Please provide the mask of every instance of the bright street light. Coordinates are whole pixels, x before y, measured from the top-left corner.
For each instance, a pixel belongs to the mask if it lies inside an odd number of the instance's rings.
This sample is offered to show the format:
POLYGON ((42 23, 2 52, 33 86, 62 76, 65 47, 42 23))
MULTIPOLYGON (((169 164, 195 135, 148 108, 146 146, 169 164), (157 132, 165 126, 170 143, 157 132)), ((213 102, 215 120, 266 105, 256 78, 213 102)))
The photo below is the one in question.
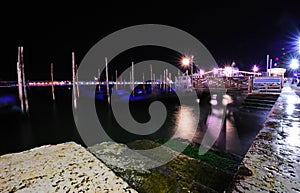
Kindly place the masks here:
POLYGON ((219 69, 218 68, 214 68, 213 71, 214 75, 217 75, 219 71, 219 69))
POLYGON ((295 77, 298 75, 295 75, 295 71, 299 68, 299 63, 298 59, 292 59, 290 65, 290 67, 293 71, 292 79, 292 83, 290 84, 294 84, 295 80, 295 77))
POLYGON ((225 75, 231 77, 229 76, 233 76, 232 75, 233 70, 231 66, 226 66, 224 69, 224 71, 225 75))
POLYGON ((258 72, 259 70, 259 69, 255 64, 252 69, 254 73, 258 72))
POLYGON ((190 65, 190 58, 186 57, 182 58, 182 63, 185 67, 186 66, 190 65))
POLYGON ((193 54, 191 57, 183 57, 181 62, 182 64, 182 65, 187 66, 191 65, 190 66, 191 70, 190 68, 191 73, 190 71, 191 75, 191 85, 193 85, 193 56, 194 58, 193 54))
POLYGON ((299 36, 298 43, 298 51, 300 55, 300 38, 299 36))
POLYGON ((189 57, 186 56, 182 58, 181 62, 183 66, 190 66, 191 68, 191 75, 193 72, 193 58, 194 56, 193 55, 189 57))
POLYGON ((299 68, 299 63, 298 59, 292 59, 290 64, 290 68, 294 70, 299 68))
MULTIPOLYGON (((254 65, 252 69, 253 72, 256 73, 260 70, 259 69, 257 65, 254 65)), ((255 77, 255 74, 254 75, 255 77)))

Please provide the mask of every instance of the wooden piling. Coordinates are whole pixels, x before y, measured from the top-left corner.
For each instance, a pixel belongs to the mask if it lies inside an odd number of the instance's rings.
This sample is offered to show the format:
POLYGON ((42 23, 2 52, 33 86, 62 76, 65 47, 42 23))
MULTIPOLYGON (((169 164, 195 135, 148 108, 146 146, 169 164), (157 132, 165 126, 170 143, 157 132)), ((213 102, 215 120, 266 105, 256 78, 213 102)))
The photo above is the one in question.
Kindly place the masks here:
POLYGON ((153 80, 153 76, 152 78, 153 73, 152 68, 152 64, 150 64, 150 78, 151 88, 152 91, 153 87, 153 81, 152 83, 153 80))
POLYGON ((166 69, 165 80, 166 81, 165 83, 165 87, 167 94, 168 92, 168 75, 169 77, 168 69, 166 69))
POLYGON ((100 93, 101 89, 101 82, 100 77, 101 73, 100 75, 100 69, 98 67, 98 90, 100 93))
POLYGON ((166 89, 166 70, 164 70, 163 73, 163 90, 165 93, 166 89))
POLYGON ((73 104, 75 109, 77 109, 77 100, 76 85, 76 74, 75 70, 76 72, 75 67, 75 55, 73 51, 72 53, 72 77, 73 93, 73 104))
POLYGON ((29 109, 28 103, 28 100, 26 86, 26 81, 25 77, 24 64, 23 49, 23 47, 21 47, 21 65, 22 75, 23 91, 24 96, 25 110, 27 114, 29 109))
POLYGON ((17 68, 18 84, 19 99, 20 101, 21 110, 24 111, 23 93, 22 77, 21 64, 21 47, 18 47, 18 55, 17 68))
POLYGON ((160 89, 162 89, 163 83, 162 85, 162 80, 163 80, 162 78, 162 74, 160 74, 160 89))
POLYGON ((129 78, 130 90, 132 90, 132 74, 133 73, 129 72, 129 78))
POLYGON ((144 72, 142 73, 143 85, 143 89, 145 92, 145 81, 144 72))
MULTIPOLYGON (((155 79, 156 81, 155 77, 155 73, 153 73, 153 80, 154 86, 156 86, 156 82, 155 79)), ((152 86, 152 81, 151 84, 152 86)))
POLYGON ((116 69, 115 73, 116 79, 115 77, 116 81, 116 90, 118 90, 118 74, 116 69))
POLYGON ((54 102, 55 100, 55 95, 54 86, 54 82, 53 67, 53 63, 51 63, 51 80, 52 94, 52 98, 54 102))
POLYGON ((106 71, 106 86, 107 90, 108 104, 110 104, 110 91, 109 86, 108 71, 108 62, 107 57, 105 57, 106 71))
POLYGON ((132 88, 133 92, 133 97, 134 95, 134 87, 135 89, 134 82, 134 64, 132 61, 132 86, 133 90, 132 88))
POLYGON ((78 65, 75 65, 75 68, 76 72, 75 70, 76 80, 75 79, 76 91, 77 97, 78 99, 80 94, 79 89, 79 83, 78 82, 79 78, 78 69, 78 65))
POLYGON ((170 91, 172 88, 171 81, 172 83, 171 79, 172 81, 171 73, 170 71, 169 76, 169 83, 170 81, 169 87, 170 91))

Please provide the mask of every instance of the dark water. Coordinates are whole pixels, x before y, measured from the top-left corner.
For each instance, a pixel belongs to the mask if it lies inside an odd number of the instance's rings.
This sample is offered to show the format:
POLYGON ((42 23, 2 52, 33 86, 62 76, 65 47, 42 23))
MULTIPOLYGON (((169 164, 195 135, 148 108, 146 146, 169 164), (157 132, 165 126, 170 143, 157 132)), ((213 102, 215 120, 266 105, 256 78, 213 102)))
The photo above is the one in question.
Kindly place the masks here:
MULTIPOLYGON (((1 130, 0 145, 0 153, 3 154, 22 151, 35 147, 47 144, 55 144, 70 141, 74 141, 85 146, 85 145, 78 132, 74 121, 72 109, 72 92, 71 88, 65 87, 55 87, 56 102, 52 101, 51 87, 31 87, 28 92, 29 106, 29 111, 28 116, 20 111, 17 92, 17 88, 1 88, 0 96, 8 96, 15 100, 15 104, 5 108, 1 107, 0 126, 1 130)), ((199 105, 201 109, 201 113, 200 120, 206 121, 214 124, 215 120, 210 116, 207 117, 211 96, 202 96, 199 104, 195 98, 191 99, 191 105, 186 105, 180 106, 175 98, 160 98, 159 100, 165 104, 168 113, 167 118, 162 127, 154 133, 147 135, 136 135, 124 130, 117 122, 114 118, 113 113, 106 102, 96 100, 96 104, 99 120, 107 133, 114 141, 126 143, 138 139, 176 138, 189 139, 197 143, 201 143, 204 133, 205 123, 196 121, 194 105, 199 105), (198 127, 197 131, 192 130, 193 127, 198 127)), ((214 145, 215 148, 243 156, 246 152, 260 129, 269 111, 251 111, 243 112, 238 110, 239 106, 244 96, 240 95, 235 95, 230 98, 232 103, 227 108, 230 112, 227 117, 217 141, 214 145)), ((130 108, 133 118, 140 122, 145 122, 149 121, 150 117, 148 113, 148 107, 152 100, 144 100, 130 103, 130 108)))
MULTIPOLYGON (((75 124, 73 120, 71 94, 71 90, 61 87, 56 88, 56 96, 57 100, 54 102, 52 101, 51 88, 46 87, 44 88, 30 88, 28 93, 29 105, 29 111, 28 115, 24 114, 19 107, 19 101, 17 100, 18 103, 10 109, 7 109, 4 113, 2 110, 0 119, 1 127, 1 154, 5 153, 22 151, 34 147, 47 144, 55 144, 68 141, 75 141, 81 144, 81 139, 77 132, 75 124)), ((6 90, 5 94, 9 93, 14 95, 18 100, 17 88, 10 88, 6 90)), ((3 90, 2 91, 2 95, 4 95, 3 90)))

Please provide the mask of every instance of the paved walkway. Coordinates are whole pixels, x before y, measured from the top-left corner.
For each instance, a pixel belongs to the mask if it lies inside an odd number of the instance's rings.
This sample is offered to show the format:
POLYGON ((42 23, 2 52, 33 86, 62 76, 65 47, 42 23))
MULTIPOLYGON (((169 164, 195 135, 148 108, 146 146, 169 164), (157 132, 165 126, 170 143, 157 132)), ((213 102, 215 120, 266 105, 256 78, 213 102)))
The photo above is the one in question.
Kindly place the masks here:
POLYGON ((69 142, 56 145, 49 145, 43 146, 19 153, 7 154, 0 157, 0 192, 74 192, 117 192, 132 193, 136 192, 134 189, 130 188, 128 184, 105 165, 84 148, 81 146, 73 142, 69 142))
POLYGON ((285 192, 289 193, 294 192, 300 192, 300 98, 295 92, 300 92, 299 88, 289 85, 285 85, 277 101, 271 111, 262 129, 257 136, 254 142, 248 151, 243 160, 238 173, 234 181, 233 192, 285 192))

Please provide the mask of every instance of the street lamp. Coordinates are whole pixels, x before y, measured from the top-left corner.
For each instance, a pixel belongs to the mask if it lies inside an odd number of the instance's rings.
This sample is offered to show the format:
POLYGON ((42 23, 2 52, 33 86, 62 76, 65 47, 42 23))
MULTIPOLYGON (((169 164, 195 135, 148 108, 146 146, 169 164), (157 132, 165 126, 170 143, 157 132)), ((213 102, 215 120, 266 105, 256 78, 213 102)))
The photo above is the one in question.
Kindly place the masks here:
POLYGON ((290 68, 294 70, 298 69, 299 65, 299 63, 298 59, 292 59, 290 64, 290 68))
MULTIPOLYGON (((255 64, 252 69, 254 73, 258 72, 259 70, 259 69, 255 64)), ((255 74, 254 74, 254 75, 255 75, 255 74)))
POLYGON ((295 78, 294 79, 295 75, 295 71, 299 68, 299 63, 298 59, 292 59, 290 65, 291 70, 292 68, 292 84, 294 84, 295 78))
POLYGON ((191 69, 191 74, 193 74, 193 58, 194 56, 193 55, 189 57, 183 57, 181 61, 181 62, 183 66, 187 66, 188 68, 189 64, 191 69))
POLYGON ((181 65, 188 66, 190 65, 191 71, 191 86, 193 83, 193 60, 194 56, 193 55, 189 57, 183 57, 181 63, 183 64, 181 65))
POLYGON ((182 63, 184 66, 188 66, 190 63, 190 58, 186 57, 182 58, 182 63))

